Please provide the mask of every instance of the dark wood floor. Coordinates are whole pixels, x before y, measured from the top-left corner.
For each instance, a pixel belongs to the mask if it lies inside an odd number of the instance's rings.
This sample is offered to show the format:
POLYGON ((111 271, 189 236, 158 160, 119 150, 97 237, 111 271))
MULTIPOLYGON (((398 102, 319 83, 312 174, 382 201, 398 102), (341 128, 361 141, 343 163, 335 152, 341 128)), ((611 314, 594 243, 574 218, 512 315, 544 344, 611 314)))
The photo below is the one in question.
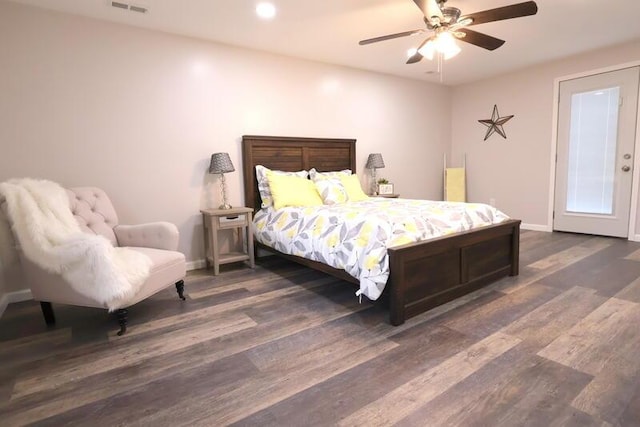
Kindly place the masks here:
POLYGON ((56 305, 57 327, 46 329, 37 302, 12 303, 0 320, 0 426, 26 425, 201 425, 310 426, 315 425, 492 426, 640 426, 640 244, 617 239, 558 233, 522 232, 520 274, 414 318, 398 328, 388 325, 385 308, 366 302, 358 304, 354 286, 275 258, 261 261, 254 271, 236 265, 215 278, 205 270, 192 273, 186 283, 187 300, 181 303, 171 288, 130 309, 130 329, 124 337, 117 337, 115 320, 97 310, 56 305))

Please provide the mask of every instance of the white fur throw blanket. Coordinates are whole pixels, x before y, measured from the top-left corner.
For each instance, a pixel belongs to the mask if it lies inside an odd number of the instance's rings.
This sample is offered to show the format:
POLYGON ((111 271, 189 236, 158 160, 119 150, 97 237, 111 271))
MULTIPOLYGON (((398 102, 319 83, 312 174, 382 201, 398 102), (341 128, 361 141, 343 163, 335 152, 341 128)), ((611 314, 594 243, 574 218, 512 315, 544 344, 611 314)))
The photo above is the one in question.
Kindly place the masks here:
POLYGON ((30 179, 15 179, 0 184, 0 195, 5 198, 7 205, 7 212, 13 231, 24 255, 31 261, 47 271, 60 274, 79 293, 107 307, 110 311, 126 306, 127 302, 139 289, 149 275, 151 261, 146 255, 126 248, 114 247, 105 237, 82 232, 70 209, 67 193, 59 184, 50 181, 30 179))

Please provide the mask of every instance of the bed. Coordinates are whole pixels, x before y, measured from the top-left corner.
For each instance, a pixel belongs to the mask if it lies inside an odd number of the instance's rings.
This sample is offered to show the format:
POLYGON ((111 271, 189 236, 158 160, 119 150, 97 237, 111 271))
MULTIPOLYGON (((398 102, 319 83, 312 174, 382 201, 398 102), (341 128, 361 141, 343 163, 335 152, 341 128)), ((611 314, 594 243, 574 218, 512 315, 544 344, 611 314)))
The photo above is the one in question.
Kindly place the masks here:
MULTIPOLYGON (((500 223, 424 241, 387 248, 389 260, 389 276, 382 299, 389 302, 389 320, 392 325, 400 325, 407 319, 494 282, 502 277, 518 275, 520 220, 510 219, 500 223)), ((356 140, 350 139, 278 137, 271 136, 243 136, 243 173, 246 205, 257 211, 262 207, 257 184, 255 166, 259 164, 271 169, 291 172, 314 168, 319 171, 334 171, 350 169, 356 173, 356 140)), ((316 261, 282 253, 257 242, 256 246, 311 268, 322 271, 349 282, 358 284, 358 280, 345 272, 316 261)))

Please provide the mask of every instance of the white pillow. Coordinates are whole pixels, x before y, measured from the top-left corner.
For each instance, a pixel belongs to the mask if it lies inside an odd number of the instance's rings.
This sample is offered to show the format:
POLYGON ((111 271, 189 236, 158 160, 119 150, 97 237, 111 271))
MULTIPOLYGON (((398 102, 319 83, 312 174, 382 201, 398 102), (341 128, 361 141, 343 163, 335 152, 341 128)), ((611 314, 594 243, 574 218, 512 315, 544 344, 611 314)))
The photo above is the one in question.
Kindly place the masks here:
POLYGON ((349 168, 341 171, 321 172, 317 171, 314 167, 309 172, 310 177, 314 182, 321 179, 336 178, 343 176, 348 176, 352 174, 352 172, 349 168))
MULTIPOLYGON (((255 165, 256 174, 256 178, 258 185, 258 189, 261 197, 262 203, 262 209, 273 205, 273 198, 269 186, 267 175, 267 172, 271 170, 261 165, 255 165)), ((297 176, 303 178, 308 178, 308 171, 304 170, 299 171, 295 172, 288 172, 282 171, 272 170, 273 173, 282 175, 293 176, 297 176)))

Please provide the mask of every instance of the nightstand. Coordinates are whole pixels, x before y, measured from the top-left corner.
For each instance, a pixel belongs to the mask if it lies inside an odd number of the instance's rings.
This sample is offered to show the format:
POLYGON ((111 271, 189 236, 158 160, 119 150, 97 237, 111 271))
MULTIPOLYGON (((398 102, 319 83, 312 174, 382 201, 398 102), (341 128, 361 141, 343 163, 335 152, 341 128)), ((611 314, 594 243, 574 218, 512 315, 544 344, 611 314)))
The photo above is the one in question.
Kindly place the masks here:
POLYGON ((222 264, 244 261, 249 261, 249 267, 254 268, 255 264, 254 260, 253 239, 251 228, 253 208, 244 207, 238 207, 229 209, 209 209, 201 210, 203 217, 206 266, 208 270, 213 263, 214 275, 219 275, 219 266, 222 264), (242 234, 242 243, 237 246, 242 248, 241 251, 233 251, 225 253, 220 253, 219 240, 219 231, 229 229, 238 230, 238 235, 242 234))
POLYGON ((400 195, 398 194, 379 194, 371 197, 375 197, 390 198, 399 198, 400 195))

